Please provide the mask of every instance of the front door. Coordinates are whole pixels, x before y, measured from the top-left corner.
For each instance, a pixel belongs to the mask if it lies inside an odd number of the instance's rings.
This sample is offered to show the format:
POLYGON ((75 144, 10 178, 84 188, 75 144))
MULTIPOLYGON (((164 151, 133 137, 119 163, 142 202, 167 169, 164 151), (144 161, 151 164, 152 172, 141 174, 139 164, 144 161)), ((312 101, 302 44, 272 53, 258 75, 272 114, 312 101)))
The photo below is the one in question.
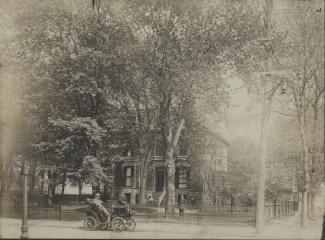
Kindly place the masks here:
POLYGON ((125 198, 128 204, 132 203, 131 202, 131 193, 125 193, 125 198))
POLYGON ((155 188, 156 192, 162 192, 164 187, 165 181, 165 173, 164 168, 156 168, 156 173, 155 184, 155 188))

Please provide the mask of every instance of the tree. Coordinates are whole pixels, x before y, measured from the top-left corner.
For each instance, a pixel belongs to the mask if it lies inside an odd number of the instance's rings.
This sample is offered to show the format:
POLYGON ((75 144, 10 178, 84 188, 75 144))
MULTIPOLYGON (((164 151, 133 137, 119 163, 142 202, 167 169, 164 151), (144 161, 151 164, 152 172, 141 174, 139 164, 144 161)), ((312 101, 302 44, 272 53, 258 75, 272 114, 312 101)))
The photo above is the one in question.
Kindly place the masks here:
MULTIPOLYGON (((118 110, 114 89, 119 83, 126 66, 124 56, 125 46, 132 40, 130 32, 125 24, 110 17, 108 12, 94 12, 90 6, 78 8, 76 13, 69 11, 61 5, 52 5, 38 5, 37 10, 29 11, 16 19, 18 28, 18 33, 13 46, 15 50, 12 60, 21 66, 21 78, 25 79, 25 88, 22 92, 28 107, 24 116, 29 116, 33 119, 31 128, 38 137, 28 140, 40 151, 39 158, 45 165, 55 171, 49 176, 57 176, 68 171, 76 171, 76 176, 82 174, 78 169, 83 167, 87 155, 104 165, 102 155, 109 152, 108 150, 97 146, 104 144, 109 148, 110 144, 109 138, 110 132, 116 130, 110 127, 115 118, 118 110), (91 144, 92 141, 97 141, 95 145, 91 144), (75 145, 82 140, 81 145, 75 145), (70 145, 64 145, 65 141, 70 145), (51 11, 47 12, 50 6, 51 11)), ((114 156, 108 156, 108 160, 114 156)), ((86 174, 82 176, 90 176, 86 174)))
POLYGON ((302 3, 292 4, 290 8, 291 12, 288 17, 286 22, 290 27, 290 34, 281 48, 278 48, 279 64, 283 69, 290 69, 293 76, 286 78, 286 85, 289 90, 289 101, 294 107, 298 122, 302 154, 304 187, 303 192, 302 225, 305 225, 307 221, 308 207, 308 194, 311 194, 311 188, 318 188, 320 181, 319 175, 323 175, 321 161, 316 160, 315 155, 317 155, 314 146, 319 144, 314 135, 313 141, 309 142, 308 131, 308 113, 312 107, 314 118, 314 129, 316 130, 318 122, 317 112, 323 98, 324 68, 323 64, 324 60, 321 53, 324 40, 324 22, 322 21, 323 13, 317 13, 315 7, 314 2, 310 3, 302 3), (316 168, 320 171, 315 171, 316 168))
POLYGON ((97 186, 102 183, 107 182, 108 177, 101 167, 99 159, 101 156, 99 155, 102 145, 102 140, 105 135, 104 129, 100 128, 96 122, 90 118, 74 118, 70 120, 64 120, 58 119, 49 121, 48 141, 35 145, 42 154, 42 155, 50 157, 53 161, 48 166, 57 172, 62 169, 66 176, 67 172, 71 182, 79 187, 79 194, 84 183, 92 184, 93 186, 97 186), (90 167, 94 169, 86 169, 86 167, 90 167))
POLYGON ((145 195, 146 191, 147 173, 149 163, 153 156, 157 133, 158 133, 157 114, 157 108, 153 100, 153 95, 150 88, 150 81, 145 77, 143 69, 137 69, 143 65, 141 65, 141 56, 137 58, 136 68, 132 70, 135 74, 127 79, 127 84, 123 85, 123 95, 121 95, 121 103, 123 111, 129 116, 131 116, 131 120, 129 123, 128 138, 133 139, 132 143, 138 148, 136 152, 139 156, 140 164, 140 203, 145 204, 147 199, 145 195))
POLYGON ((127 5, 128 13, 131 17, 130 21, 132 22, 139 35, 140 42, 147 47, 144 59, 148 59, 145 64, 148 77, 153 81, 156 94, 156 103, 159 108, 160 127, 164 136, 166 148, 165 154, 167 170, 167 191, 166 212, 169 214, 174 212, 175 202, 175 160, 174 156, 181 132, 186 122, 186 110, 190 104, 199 102, 199 97, 204 91, 211 106, 215 107, 214 112, 218 112, 218 108, 223 102, 224 91, 222 80, 218 81, 220 74, 221 64, 231 62, 236 54, 242 61, 249 52, 249 46, 254 45, 254 40, 262 31, 259 25, 258 16, 253 14, 251 10, 242 5, 235 7, 223 2, 216 6, 211 6, 206 3, 200 4, 195 1, 188 2, 156 1, 133 1, 127 5), (234 21, 233 15, 244 21, 234 21), (214 74, 214 78, 207 77, 212 71, 214 74))
POLYGON ((249 193, 256 194, 256 181, 257 169, 256 167, 258 158, 257 154, 258 150, 256 144, 248 140, 247 137, 242 136, 235 139, 230 142, 228 162, 227 181, 231 192, 238 194, 247 194, 249 193))

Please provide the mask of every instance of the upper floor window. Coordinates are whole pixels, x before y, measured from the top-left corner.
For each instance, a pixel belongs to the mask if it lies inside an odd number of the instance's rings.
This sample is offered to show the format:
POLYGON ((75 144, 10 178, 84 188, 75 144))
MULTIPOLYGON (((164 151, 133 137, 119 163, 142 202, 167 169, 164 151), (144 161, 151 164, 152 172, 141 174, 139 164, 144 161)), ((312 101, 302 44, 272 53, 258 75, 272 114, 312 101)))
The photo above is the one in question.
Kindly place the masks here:
POLYGON ((134 168, 132 167, 126 167, 124 168, 125 176, 125 186, 128 187, 133 187, 134 185, 134 168))
POLYGON ((130 149, 126 148, 123 150, 123 156, 126 157, 131 157, 132 155, 132 151, 130 149))
POLYGON ((164 143, 162 138, 157 138, 156 142, 155 153, 156 156, 163 156, 164 154, 164 143))
POLYGON ((188 154, 188 143, 187 139, 186 139, 182 138, 184 139, 180 139, 179 146, 179 155, 182 156, 187 156, 188 154))
POLYGON ((182 189, 183 189, 187 188, 189 175, 189 170, 184 168, 180 168, 182 169, 179 169, 179 182, 178 187, 182 189))

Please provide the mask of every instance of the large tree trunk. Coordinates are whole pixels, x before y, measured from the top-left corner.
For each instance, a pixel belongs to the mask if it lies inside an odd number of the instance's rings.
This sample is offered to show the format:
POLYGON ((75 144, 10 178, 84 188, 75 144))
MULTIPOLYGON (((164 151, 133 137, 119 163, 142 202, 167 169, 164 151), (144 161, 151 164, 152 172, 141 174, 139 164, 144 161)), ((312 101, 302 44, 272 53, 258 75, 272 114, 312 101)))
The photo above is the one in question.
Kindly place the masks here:
POLYGON ((9 178, 10 174, 9 173, 10 169, 9 164, 5 162, 4 164, 3 162, 3 166, 1 170, 1 183, 0 188, 1 186, 1 190, 0 192, 1 196, 4 196, 6 193, 9 187, 10 180, 9 178))
POLYGON ((319 124, 318 113, 319 115, 318 107, 319 109, 318 103, 319 99, 316 99, 314 103, 312 108, 313 110, 313 122, 312 126, 313 130, 312 137, 312 152, 310 164, 311 164, 310 168, 310 172, 312 173, 310 176, 310 184, 308 204, 308 216, 313 216, 315 212, 314 209, 315 208, 314 203, 315 196, 323 179, 324 172, 323 169, 321 155, 320 153, 322 144, 324 143, 320 143, 319 134, 319 124))
POLYGON ((34 190, 36 181, 37 165, 37 161, 33 161, 31 165, 30 174, 31 175, 30 178, 30 192, 31 194, 34 190))
POLYGON ((146 204, 146 195, 145 193, 147 177, 147 166, 143 159, 140 165, 140 192, 139 196, 140 204, 146 204))
POLYGON ((311 211, 312 213, 311 206, 311 193, 310 190, 307 194, 307 215, 309 218, 312 214, 311 211))
POLYGON ((0 177, 1 175, 0 184, 0 196, 2 196, 5 200, 5 195, 7 195, 10 191, 12 182, 14 181, 14 167, 13 154, 9 154, 11 155, 6 155, 6 160, 1 159, 3 160, 3 161, 0 166, 0 177))
POLYGON ((64 193, 65 188, 66 178, 67 171, 65 170, 64 169, 62 184, 61 195, 65 194, 64 193))
POLYGON ((78 183, 78 192, 79 190, 78 199, 78 203, 81 199, 82 191, 82 180, 79 180, 78 183))
POLYGON ((165 211, 166 215, 173 215, 175 212, 175 167, 174 150, 175 150, 178 143, 179 138, 184 125, 185 121, 186 120, 182 119, 175 133, 174 138, 173 136, 171 127, 170 126, 168 130, 167 143, 166 159, 167 171, 167 177, 166 198, 166 202, 165 211))
POLYGON ((167 142, 166 164, 167 168, 167 179, 166 184, 167 182, 166 193, 166 200, 165 213, 168 215, 173 215, 175 211, 175 168, 174 153, 174 149, 172 145, 172 136, 171 132, 172 130, 170 128, 170 134, 168 135, 167 142))
POLYGON ((146 177, 147 173, 146 164, 146 160, 144 154, 143 140, 140 136, 139 144, 140 160, 140 185, 139 200, 141 204, 145 204, 146 202, 145 190, 146 188, 146 177))
POLYGON ((0 169, 1 179, 0 185, 1 189, 0 194, 0 213, 6 210, 6 203, 11 200, 10 191, 10 185, 13 178, 12 179, 13 171, 13 166, 10 165, 10 162, 5 162, 2 169, 0 169))
POLYGON ((312 192, 310 198, 311 198, 310 201, 310 216, 314 216, 316 211, 315 210, 315 194, 317 193, 312 192))
POLYGON ((140 185, 140 202, 141 204, 145 204, 146 202, 146 190, 147 174, 148 166, 149 162, 152 157, 152 154, 153 150, 151 149, 150 148, 146 155, 142 160, 141 164, 141 168, 140 185))
POLYGON ((55 181, 54 172, 51 170, 49 170, 48 173, 48 204, 51 205, 53 204, 53 200, 55 192, 55 184, 56 186, 55 181))
POLYGON ((309 174, 309 167, 310 157, 308 145, 306 132, 305 129, 305 120, 304 113, 299 114, 299 130, 303 152, 303 194, 302 215, 302 219, 301 223, 302 227, 307 225, 308 207, 308 201, 307 194, 309 190, 309 185, 310 181, 309 174))

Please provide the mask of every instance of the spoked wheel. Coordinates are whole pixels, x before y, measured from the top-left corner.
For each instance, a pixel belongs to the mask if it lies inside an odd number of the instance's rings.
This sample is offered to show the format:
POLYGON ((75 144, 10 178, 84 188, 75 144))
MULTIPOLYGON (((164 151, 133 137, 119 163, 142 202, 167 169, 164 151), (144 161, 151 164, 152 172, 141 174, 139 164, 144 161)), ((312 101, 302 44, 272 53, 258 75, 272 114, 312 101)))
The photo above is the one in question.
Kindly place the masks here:
POLYGON ((132 218, 127 219, 125 223, 126 232, 127 231, 134 231, 135 227, 136 227, 136 223, 134 219, 135 218, 130 217, 132 218))
POLYGON ((117 232, 121 232, 124 231, 125 227, 124 221, 123 218, 119 217, 115 217, 112 221, 112 227, 113 231, 117 232))
POLYGON ((85 230, 90 231, 95 230, 97 227, 97 222, 95 218, 90 216, 89 216, 85 218, 84 221, 84 226, 85 230))

